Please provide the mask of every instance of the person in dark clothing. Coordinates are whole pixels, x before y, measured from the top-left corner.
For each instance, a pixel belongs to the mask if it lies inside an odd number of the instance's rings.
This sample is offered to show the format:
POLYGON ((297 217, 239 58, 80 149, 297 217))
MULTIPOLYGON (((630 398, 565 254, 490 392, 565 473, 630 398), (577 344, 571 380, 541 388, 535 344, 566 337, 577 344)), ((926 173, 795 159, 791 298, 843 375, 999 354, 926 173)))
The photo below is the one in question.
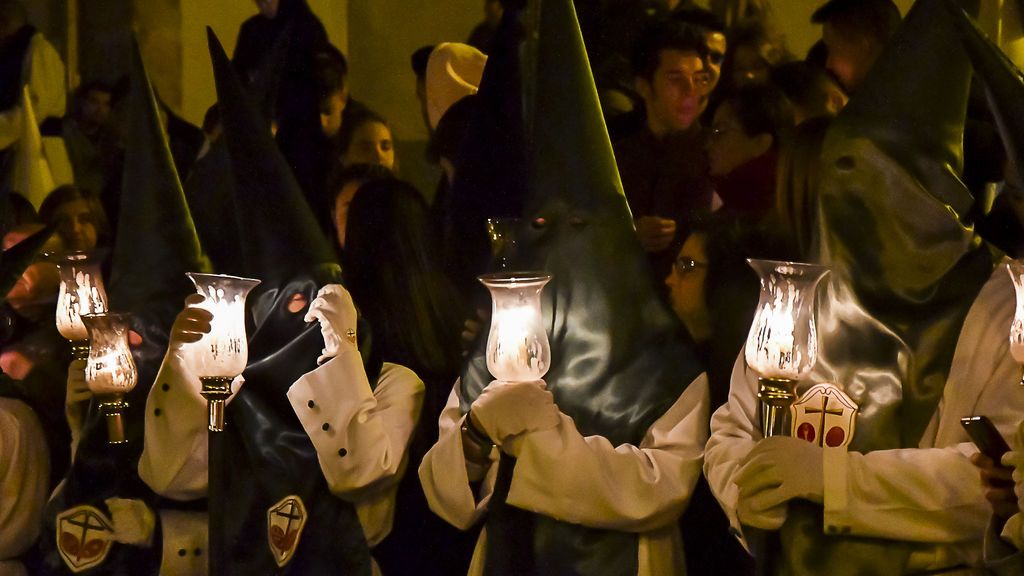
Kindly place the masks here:
MULTIPOLYGON (((461 367, 460 336, 464 314, 457 294, 437 259, 439 253, 425 202, 413 185, 391 178, 373 180, 360 186, 348 209, 342 262, 346 282, 361 313, 372 328, 374 341, 383 361, 409 366, 422 380, 426 388, 419 423, 410 444, 408 470, 413 472, 438 437, 438 419, 461 367)), ((466 574, 478 530, 462 533, 430 512, 417 476, 407 472, 399 485, 394 523, 390 535, 374 548, 374 555, 384 574, 396 576, 466 574)))
POLYGON ((723 201, 723 211, 755 219, 761 219, 770 213, 774 207, 776 180, 777 149, 782 138, 793 126, 792 114, 789 104, 779 90, 773 87, 752 85, 741 88, 722 102, 715 112, 711 131, 707 143, 710 171, 718 197, 723 201))
POLYGON ((614 149, 623 188, 633 214, 640 243, 650 257, 654 273, 659 281, 667 275, 680 241, 687 236, 690 220, 694 211, 711 208, 712 192, 703 151, 704 140, 698 120, 713 85, 713 74, 705 65, 706 39, 697 30, 676 22, 664 20, 652 23, 634 49, 633 68, 637 90, 643 98, 647 114, 645 126, 637 132, 615 143, 614 149))
MULTIPOLYGON (((325 28, 304 0, 265 0, 257 3, 261 12, 242 23, 232 60, 232 64, 246 87, 263 98, 264 111, 277 129, 276 137, 278 145, 314 212, 323 214, 316 208, 325 204, 324 181, 331 165, 330 158, 335 153, 330 139, 340 130, 347 97, 345 78, 347 74, 347 61, 338 49, 330 45, 325 28)), ((329 224, 325 219, 319 223, 326 229, 329 224)))
MULTIPOLYGON (((730 377, 738 349, 742 349, 759 297, 759 279, 746 261, 747 257, 783 258, 787 255, 780 241, 734 217, 715 214, 703 216, 695 221, 691 233, 679 251, 672 270, 664 280, 670 291, 670 299, 673 310, 686 327, 706 370, 710 392, 710 411, 714 411, 728 400, 730 377)), ((736 576, 754 574, 754 561, 736 539, 730 535, 728 521, 711 492, 703 475, 695 488, 689 505, 680 522, 687 562, 687 575, 694 576, 725 574, 736 576)))

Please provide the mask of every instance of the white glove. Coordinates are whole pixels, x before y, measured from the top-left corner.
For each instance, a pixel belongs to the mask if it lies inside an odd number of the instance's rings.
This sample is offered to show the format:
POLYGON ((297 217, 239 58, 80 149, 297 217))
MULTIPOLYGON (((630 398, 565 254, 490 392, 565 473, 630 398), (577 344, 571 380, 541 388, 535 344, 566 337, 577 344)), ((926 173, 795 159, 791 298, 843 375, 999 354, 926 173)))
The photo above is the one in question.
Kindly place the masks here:
MULTIPOLYGON (((1024 451, 1010 451, 1003 455, 1002 464, 1013 468, 1014 491, 1018 499, 1018 510, 1024 510, 1024 500, 1024 451)), ((1012 543, 1019 550, 1024 550, 1024 514, 1018 512, 1009 519, 1004 526, 1001 536, 1012 543)))
POLYGON ((319 321, 325 345, 321 355, 318 359, 318 365, 337 355, 344 349, 357 350, 356 338, 357 314, 351 295, 344 287, 338 284, 331 284, 320 289, 317 296, 312 302, 304 319, 307 322, 319 321))
POLYGON ((105 501, 109 510, 114 530, 113 539, 118 542, 134 546, 147 547, 151 546, 156 521, 154 512, 140 500, 135 499, 109 498, 105 501))
POLYGON ((492 381, 471 406, 471 417, 496 445, 501 445, 515 435, 555 427, 560 421, 558 407, 554 404, 552 394, 547 390, 544 382, 513 383, 500 381, 492 381))
POLYGON ((774 436, 762 440, 751 450, 737 474, 735 483, 739 489, 738 516, 743 524, 767 530, 777 530, 785 521, 787 503, 793 499, 803 499, 818 503, 822 503, 824 489, 823 448, 801 439, 785 436, 774 436))

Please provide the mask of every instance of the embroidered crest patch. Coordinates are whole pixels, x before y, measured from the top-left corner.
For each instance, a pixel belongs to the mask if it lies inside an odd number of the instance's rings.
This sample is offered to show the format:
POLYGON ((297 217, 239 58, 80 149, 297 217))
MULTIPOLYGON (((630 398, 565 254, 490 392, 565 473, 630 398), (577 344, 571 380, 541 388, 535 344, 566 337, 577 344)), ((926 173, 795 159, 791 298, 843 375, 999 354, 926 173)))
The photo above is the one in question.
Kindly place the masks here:
POLYGON ((830 383, 822 383, 809 388, 791 408, 792 436, 800 438, 824 447, 839 447, 848 445, 855 432, 856 415, 859 408, 840 388, 830 383))
POLYGON ((297 496, 288 496, 269 508, 267 513, 268 543, 272 554, 278 566, 283 567, 291 560, 299 544, 299 540, 307 519, 307 514, 302 500, 297 496))
POLYGON ((99 565, 106 559, 113 543, 113 522, 100 510, 92 506, 82 505, 65 511, 58 515, 56 526, 56 539, 59 552, 64 562, 72 572, 77 573, 99 565))

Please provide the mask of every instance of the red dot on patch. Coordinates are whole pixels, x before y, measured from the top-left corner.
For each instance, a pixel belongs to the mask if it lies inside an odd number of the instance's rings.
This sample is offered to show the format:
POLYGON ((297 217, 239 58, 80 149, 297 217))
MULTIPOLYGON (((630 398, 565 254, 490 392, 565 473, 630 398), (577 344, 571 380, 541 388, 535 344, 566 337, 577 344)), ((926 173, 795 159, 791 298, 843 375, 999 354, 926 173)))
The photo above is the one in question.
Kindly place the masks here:
POLYGON ((814 428, 810 423, 804 422, 798 426, 797 433, 797 437, 812 443, 815 441, 815 432, 814 428))
POLYGON ((825 442, 828 447, 836 447, 841 445, 845 439, 845 431, 840 427, 832 427, 827 433, 825 437, 825 442))

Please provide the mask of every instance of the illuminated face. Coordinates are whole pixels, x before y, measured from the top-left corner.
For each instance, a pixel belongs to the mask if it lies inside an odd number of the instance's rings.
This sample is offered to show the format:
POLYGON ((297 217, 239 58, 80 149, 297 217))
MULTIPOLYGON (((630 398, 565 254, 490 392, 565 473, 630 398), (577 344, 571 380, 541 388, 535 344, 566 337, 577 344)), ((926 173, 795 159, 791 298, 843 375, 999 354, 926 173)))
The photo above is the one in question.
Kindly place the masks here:
POLYGON ((694 233, 685 241, 669 274, 664 281, 669 288, 670 303, 673 310, 682 321, 695 339, 701 340, 708 335, 710 325, 709 314, 706 304, 705 293, 705 283, 707 271, 707 263, 705 245, 705 235, 701 233, 694 233))
POLYGON ((379 122, 372 121, 365 122, 356 129, 348 149, 344 154, 343 163, 347 165, 362 163, 380 165, 393 170, 395 163, 395 155, 391 132, 386 125, 379 122))
POLYGON ((711 131, 706 144, 709 162, 709 173, 713 176, 723 176, 731 172, 738 167, 766 152, 770 147, 772 140, 771 136, 767 134, 750 136, 745 133, 730 103, 726 102, 719 106, 715 113, 711 131))
POLYGON ((95 223, 94 217, 86 201, 79 199, 61 205, 55 212, 55 218, 58 224, 57 233, 68 250, 75 250, 88 251, 96 247, 98 240, 98 234, 95 223))
POLYGON ((637 88, 645 102, 648 118, 648 125, 655 134, 661 135, 669 132, 686 130, 696 121, 706 105, 707 97, 713 85, 713 74, 705 68, 703 61, 696 52, 686 52, 670 49, 660 51, 659 65, 650 81, 644 78, 637 78, 637 88))
POLYGON ((881 53, 882 47, 875 42, 866 37, 856 37, 838 30, 831 23, 825 23, 823 27, 822 40, 827 49, 827 55, 826 67, 841 83, 848 93, 854 91, 861 83, 881 53))

